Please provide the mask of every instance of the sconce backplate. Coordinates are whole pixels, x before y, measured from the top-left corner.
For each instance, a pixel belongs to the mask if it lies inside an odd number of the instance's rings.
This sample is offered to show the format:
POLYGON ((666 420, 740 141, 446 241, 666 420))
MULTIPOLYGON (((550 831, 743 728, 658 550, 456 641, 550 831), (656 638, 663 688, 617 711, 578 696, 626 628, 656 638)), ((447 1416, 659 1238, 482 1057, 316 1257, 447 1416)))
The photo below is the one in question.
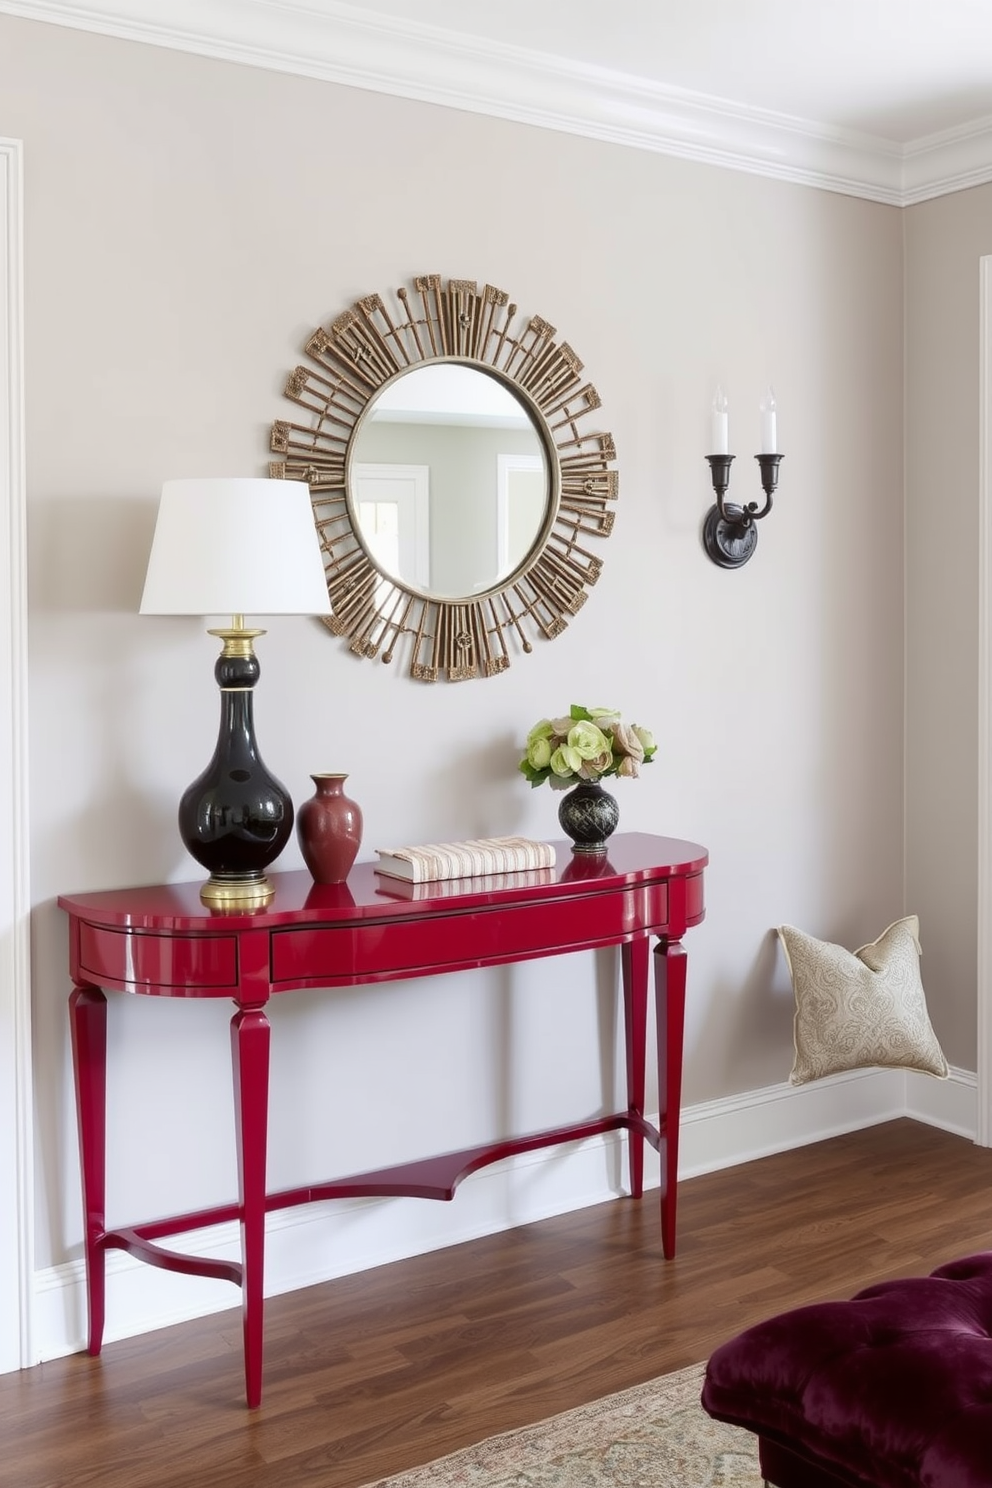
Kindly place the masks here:
POLYGON ((702 536, 705 549, 712 561, 718 566, 730 569, 740 567, 749 560, 756 548, 758 535, 754 521, 743 522, 746 515, 744 509, 731 503, 724 503, 726 518, 722 517, 716 503, 710 508, 704 521, 702 536))

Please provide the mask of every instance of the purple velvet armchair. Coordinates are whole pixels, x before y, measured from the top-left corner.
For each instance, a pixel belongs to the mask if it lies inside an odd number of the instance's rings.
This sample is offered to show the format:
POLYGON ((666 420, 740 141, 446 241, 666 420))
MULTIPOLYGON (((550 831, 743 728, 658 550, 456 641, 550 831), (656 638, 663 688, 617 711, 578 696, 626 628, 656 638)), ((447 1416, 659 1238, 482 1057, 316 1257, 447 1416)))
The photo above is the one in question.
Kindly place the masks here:
POLYGON ((761 1467, 766 1483, 785 1488, 992 1488, 992 1251, 946 1264, 928 1276, 890 1281, 869 1287, 848 1301, 825 1302, 785 1312, 741 1333, 713 1353, 708 1365, 701 1402, 709 1414, 757 1434, 761 1467))

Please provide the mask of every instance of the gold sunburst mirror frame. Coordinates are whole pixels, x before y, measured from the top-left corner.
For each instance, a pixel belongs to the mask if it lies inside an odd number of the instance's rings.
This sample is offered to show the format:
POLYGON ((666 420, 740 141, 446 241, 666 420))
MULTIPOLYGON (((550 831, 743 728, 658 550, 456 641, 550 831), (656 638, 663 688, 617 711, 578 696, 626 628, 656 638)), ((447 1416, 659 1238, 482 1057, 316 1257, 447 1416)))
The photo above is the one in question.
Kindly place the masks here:
POLYGON ((551 639, 561 634, 601 574, 602 561, 587 544, 611 533, 618 488, 613 435, 582 430, 579 423, 601 406, 596 389, 582 378, 583 364, 550 324, 535 314, 516 325, 517 308, 504 290, 429 274, 413 280, 413 294, 398 288, 399 313, 392 314, 380 294, 369 294, 305 342, 308 363, 291 371, 284 394, 308 414, 308 422, 276 420, 271 429, 271 451, 284 457, 268 466, 271 477, 308 481, 321 543, 332 615, 323 622, 358 655, 389 662, 404 638, 412 644, 410 676, 423 682, 494 676, 509 667, 511 644, 530 653, 533 633, 551 639), (358 436, 380 394, 411 370, 437 363, 471 368, 504 385, 524 408, 539 439, 547 475, 545 501, 537 535, 513 569, 476 593, 449 595, 390 572, 376 560, 362 534, 353 475, 358 436))

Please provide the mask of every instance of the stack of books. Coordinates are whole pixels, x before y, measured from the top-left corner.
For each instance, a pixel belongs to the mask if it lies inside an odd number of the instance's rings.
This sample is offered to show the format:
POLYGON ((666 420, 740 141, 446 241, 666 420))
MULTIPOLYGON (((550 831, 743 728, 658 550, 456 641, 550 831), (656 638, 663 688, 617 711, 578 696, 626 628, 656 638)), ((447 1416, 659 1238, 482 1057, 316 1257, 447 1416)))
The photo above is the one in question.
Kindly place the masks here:
POLYGON ((378 861, 375 866, 377 872, 416 883, 422 883, 552 868, 555 863, 555 850, 552 844, 514 836, 395 848, 377 849, 378 861))

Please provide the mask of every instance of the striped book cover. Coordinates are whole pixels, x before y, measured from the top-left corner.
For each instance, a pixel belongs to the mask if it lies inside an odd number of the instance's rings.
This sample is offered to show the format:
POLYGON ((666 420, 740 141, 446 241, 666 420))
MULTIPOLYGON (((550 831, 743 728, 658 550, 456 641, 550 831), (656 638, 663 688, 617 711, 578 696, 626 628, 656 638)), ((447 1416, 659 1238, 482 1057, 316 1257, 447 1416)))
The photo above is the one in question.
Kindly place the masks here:
POLYGON ((418 883, 550 868, 555 865, 555 850, 552 844, 516 836, 509 836, 394 848, 377 849, 376 872, 418 883))

